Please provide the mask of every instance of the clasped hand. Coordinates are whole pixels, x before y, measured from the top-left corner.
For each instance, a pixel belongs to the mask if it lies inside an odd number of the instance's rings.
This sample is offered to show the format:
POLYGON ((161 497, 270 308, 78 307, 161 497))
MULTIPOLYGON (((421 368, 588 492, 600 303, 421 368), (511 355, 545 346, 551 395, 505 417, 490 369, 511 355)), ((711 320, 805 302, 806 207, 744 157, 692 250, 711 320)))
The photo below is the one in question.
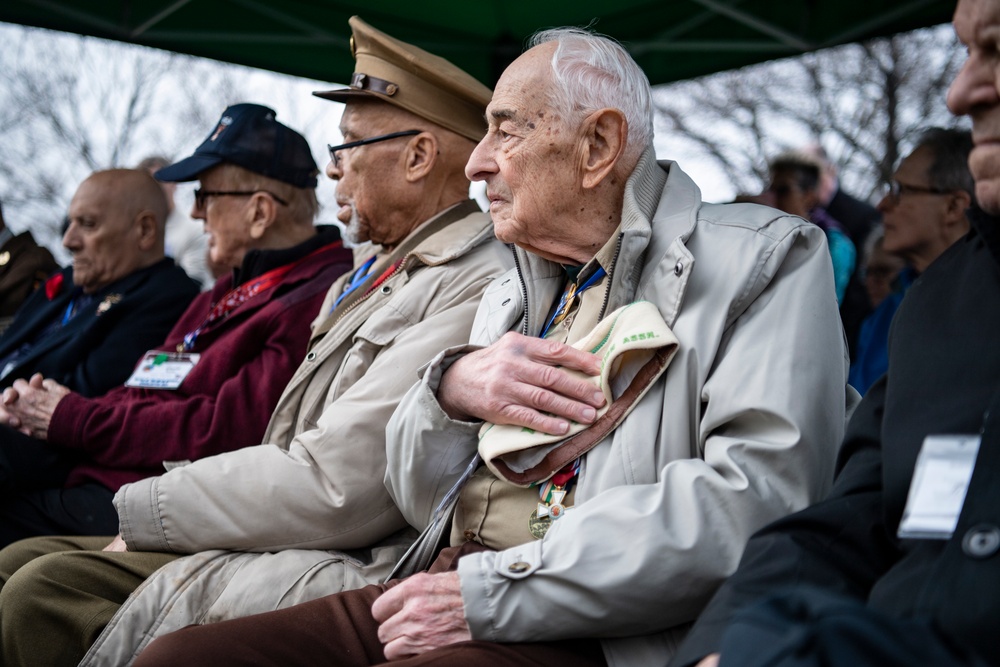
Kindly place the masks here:
POLYGON ((70 392, 68 388, 51 379, 46 379, 40 374, 35 374, 27 381, 19 379, 3 391, 0 409, 0 422, 18 430, 27 435, 43 440, 47 439, 49 425, 57 405, 70 392))
POLYGON ((565 372, 562 368, 577 370, 591 376, 599 375, 601 368, 601 357, 558 342, 525 336, 515 333, 507 333, 493 345, 469 354, 456 361, 443 375, 437 396, 440 405, 451 418, 465 421, 476 419, 494 423, 522 426, 553 435, 561 435, 568 432, 571 421, 590 425, 596 418, 596 409, 604 405, 605 397, 598 387, 565 372))

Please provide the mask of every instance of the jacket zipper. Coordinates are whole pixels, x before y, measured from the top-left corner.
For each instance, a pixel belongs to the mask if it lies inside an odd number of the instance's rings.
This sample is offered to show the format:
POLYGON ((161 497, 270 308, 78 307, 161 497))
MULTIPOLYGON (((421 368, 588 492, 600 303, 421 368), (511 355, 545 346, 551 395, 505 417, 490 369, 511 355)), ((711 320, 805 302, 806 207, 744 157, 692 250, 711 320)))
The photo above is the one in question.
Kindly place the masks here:
MULTIPOLYGON (((372 290, 367 294, 350 305, 337 319, 330 328, 332 329, 335 326, 357 307, 368 300, 376 291, 372 290)), ((384 279, 383 284, 404 270, 407 266, 408 261, 412 258, 412 254, 409 254, 404 257, 395 270, 384 279)))
POLYGON ((524 303, 524 310, 522 330, 522 335, 529 336, 528 327, 529 316, 528 301, 528 295, 519 259, 516 251, 516 247, 512 244, 509 246, 513 254, 515 267, 518 277, 524 303))
POLYGON ((612 284, 624 234, 624 232, 620 232, 617 240, 616 247, 608 273, 608 282, 603 301, 601 310, 599 311, 598 322, 604 319, 607 306, 609 301, 612 284))

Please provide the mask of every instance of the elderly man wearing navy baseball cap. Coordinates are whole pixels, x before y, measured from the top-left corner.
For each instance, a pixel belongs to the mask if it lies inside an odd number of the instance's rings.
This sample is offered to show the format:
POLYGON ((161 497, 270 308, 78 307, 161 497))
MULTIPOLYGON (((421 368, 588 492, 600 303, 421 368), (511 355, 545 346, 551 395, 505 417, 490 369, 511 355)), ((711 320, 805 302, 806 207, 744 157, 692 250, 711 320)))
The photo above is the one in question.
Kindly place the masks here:
MULTIPOLYGON (((120 486, 161 474, 165 468, 261 442, 271 412, 307 350, 309 322, 323 303, 329 284, 352 267, 352 253, 343 247, 337 227, 315 227, 317 168, 304 137, 276 120, 274 110, 257 104, 239 104, 228 108, 193 155, 156 173, 161 180, 200 180, 191 216, 204 220, 213 259, 231 269, 208 291, 195 298, 165 338, 144 354, 125 385, 89 399, 49 379, 17 383, 5 394, 0 416, 34 436, 36 449, 53 450, 69 472, 61 482, 25 488, 25 479, 17 479, 18 493, 0 495, 0 546, 34 535, 70 535, 75 537, 43 537, 22 541, 3 552, 0 580, 7 582, 17 569, 20 581, 30 581, 29 570, 46 559, 33 560, 42 553, 72 550, 69 556, 92 560, 119 530, 119 517, 112 501, 120 486)), ((20 649, 49 664, 60 664, 66 654, 58 635, 28 633, 44 645, 40 652, 5 638, 3 664, 25 664, 20 649)), ((20 617, 10 599, 18 588, 15 581, 0 601, 9 633, 12 620, 20 617)), ((160 554, 140 554, 138 567, 154 569, 171 557, 160 554)), ((135 171, 157 195, 163 196, 146 173, 135 171)), ((106 310, 118 307, 108 296, 106 310)), ((150 299, 147 308, 159 308, 158 302, 150 299)))

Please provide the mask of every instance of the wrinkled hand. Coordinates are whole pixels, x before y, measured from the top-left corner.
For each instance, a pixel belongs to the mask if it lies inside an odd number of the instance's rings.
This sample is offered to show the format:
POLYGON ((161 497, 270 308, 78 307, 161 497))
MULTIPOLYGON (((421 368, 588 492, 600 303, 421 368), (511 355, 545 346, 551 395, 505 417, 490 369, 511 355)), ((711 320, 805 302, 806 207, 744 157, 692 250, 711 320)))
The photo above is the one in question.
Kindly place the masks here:
POLYGON ((720 658, 720 654, 716 653, 707 656, 700 661, 695 667, 718 667, 719 662, 720 658))
POLYGON ((387 659, 392 660, 415 656, 443 646, 471 640, 471 633, 465 620, 458 573, 448 572, 434 575, 423 573, 415 575, 387 591, 376 600, 372 608, 372 615, 379 624, 378 638, 385 645, 384 652, 387 659))
POLYGON ((114 538, 114 540, 101 550, 105 552, 127 552, 128 550, 127 545, 120 534, 114 538))
POLYGON ((507 333, 493 345, 465 356, 454 363, 443 375, 437 396, 440 405, 451 418, 466 421, 474 418, 498 424, 509 424, 526 427, 549 434, 560 435, 569 431, 569 420, 589 425, 596 419, 596 409, 605 403, 604 395, 595 385, 571 376, 557 366, 569 368, 594 376, 600 374, 602 358, 564 344, 514 333, 507 333))
POLYGON ((7 387, 0 395, 0 424, 7 425, 16 428, 20 422, 9 412, 7 408, 15 404, 19 398, 19 394, 11 387, 7 387))
POLYGON ((17 379, 10 388, 4 390, 2 417, 5 423, 27 435, 40 439, 46 439, 51 418, 59 402, 70 392, 68 388, 50 379, 44 379, 41 374, 35 374, 28 381, 17 379))

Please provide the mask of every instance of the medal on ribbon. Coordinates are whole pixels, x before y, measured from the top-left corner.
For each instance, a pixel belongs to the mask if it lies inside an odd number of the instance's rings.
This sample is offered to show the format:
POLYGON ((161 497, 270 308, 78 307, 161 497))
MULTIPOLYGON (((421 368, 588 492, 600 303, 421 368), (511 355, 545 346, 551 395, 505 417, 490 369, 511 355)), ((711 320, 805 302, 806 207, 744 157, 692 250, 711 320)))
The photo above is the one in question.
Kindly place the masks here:
POLYGON ((571 507, 564 506, 563 502, 568 492, 559 487, 553 487, 548 502, 539 502, 529 518, 529 530, 535 539, 542 539, 554 521, 562 517, 571 507))

